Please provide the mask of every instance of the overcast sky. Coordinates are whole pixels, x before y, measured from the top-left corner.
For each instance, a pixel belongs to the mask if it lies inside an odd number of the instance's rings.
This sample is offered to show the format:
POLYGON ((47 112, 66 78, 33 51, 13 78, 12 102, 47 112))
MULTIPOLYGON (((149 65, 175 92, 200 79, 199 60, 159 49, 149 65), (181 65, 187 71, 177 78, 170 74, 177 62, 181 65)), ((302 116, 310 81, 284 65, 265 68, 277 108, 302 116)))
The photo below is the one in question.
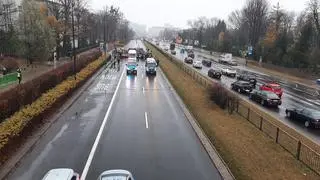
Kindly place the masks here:
MULTIPOLYGON (((234 10, 242 8, 247 0, 88 0, 91 9, 96 10, 102 9, 106 5, 114 5, 118 6, 125 15, 128 20, 137 23, 147 25, 148 27, 155 26, 162 26, 166 23, 170 24, 176 27, 184 28, 187 27, 187 20, 196 18, 201 16, 221 18, 227 20, 228 14, 234 10)), ((274 5, 278 2, 280 2, 280 6, 284 9, 298 12, 304 10, 308 1, 309 0, 268 0, 271 5, 274 5)))

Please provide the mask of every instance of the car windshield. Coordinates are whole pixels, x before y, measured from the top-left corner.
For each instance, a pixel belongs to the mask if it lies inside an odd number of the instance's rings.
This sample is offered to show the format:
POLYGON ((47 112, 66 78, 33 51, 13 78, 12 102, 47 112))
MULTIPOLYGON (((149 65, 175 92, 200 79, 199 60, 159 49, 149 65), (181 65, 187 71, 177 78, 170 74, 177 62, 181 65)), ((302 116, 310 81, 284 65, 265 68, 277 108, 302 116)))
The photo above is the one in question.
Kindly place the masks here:
POLYGON ((127 66, 136 66, 137 63, 135 62, 129 62, 128 61, 127 66))
POLYGON ((279 98, 276 94, 269 92, 265 92, 267 96, 267 98, 274 99, 278 99, 279 98))
POLYGON ((312 117, 316 119, 320 119, 320 111, 312 111, 312 117))
POLYGON ((155 63, 147 63, 147 65, 146 66, 150 68, 151 67, 156 67, 157 64, 155 63))
POLYGON ((101 177, 101 180, 127 180, 127 176, 122 174, 117 174, 119 175, 106 175, 101 177))

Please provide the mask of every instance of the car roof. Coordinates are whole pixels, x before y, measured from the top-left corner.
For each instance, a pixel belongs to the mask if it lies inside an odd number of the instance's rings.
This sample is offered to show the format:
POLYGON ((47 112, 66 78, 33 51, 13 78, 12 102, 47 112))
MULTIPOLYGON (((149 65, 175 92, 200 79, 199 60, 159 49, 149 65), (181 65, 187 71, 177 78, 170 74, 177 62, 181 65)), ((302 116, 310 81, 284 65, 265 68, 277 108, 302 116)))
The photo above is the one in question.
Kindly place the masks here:
POLYGON ((74 174, 74 171, 72 169, 64 168, 58 168, 56 169, 52 169, 48 172, 47 173, 42 180, 70 180, 74 174))
POLYGON ((130 54, 136 54, 136 50, 131 49, 127 52, 130 54))
POLYGON ((279 87, 281 85, 274 83, 269 83, 268 85, 276 87, 279 87))
POLYGON ((99 178, 102 178, 104 176, 111 175, 115 175, 119 174, 118 175, 120 174, 128 176, 132 176, 132 175, 129 171, 120 169, 116 169, 114 170, 109 170, 105 171, 100 174, 99 178))

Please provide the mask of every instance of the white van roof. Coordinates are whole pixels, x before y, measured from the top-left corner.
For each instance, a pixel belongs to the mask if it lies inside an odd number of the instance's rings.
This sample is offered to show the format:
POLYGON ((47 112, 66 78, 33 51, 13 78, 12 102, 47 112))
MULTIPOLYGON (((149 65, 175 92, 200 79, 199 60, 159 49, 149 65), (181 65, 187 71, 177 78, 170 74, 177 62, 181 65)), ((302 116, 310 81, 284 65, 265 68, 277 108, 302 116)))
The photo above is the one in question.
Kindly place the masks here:
POLYGON ((136 50, 130 50, 129 49, 128 54, 136 54, 136 50))

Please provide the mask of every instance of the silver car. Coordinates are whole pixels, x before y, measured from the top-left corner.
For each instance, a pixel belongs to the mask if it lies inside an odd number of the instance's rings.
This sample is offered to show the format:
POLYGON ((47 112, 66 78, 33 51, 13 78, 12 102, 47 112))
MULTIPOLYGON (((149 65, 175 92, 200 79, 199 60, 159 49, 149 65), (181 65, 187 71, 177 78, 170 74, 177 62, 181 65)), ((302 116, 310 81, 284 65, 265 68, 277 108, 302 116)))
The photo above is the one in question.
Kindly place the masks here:
POLYGON ((58 168, 56 169, 52 169, 46 173, 42 180, 78 180, 80 179, 79 174, 75 172, 71 169, 65 168, 58 168))
POLYGON ((98 180, 134 180, 133 176, 132 175, 129 171, 125 170, 118 169, 116 170, 111 170, 105 171, 99 176, 98 180))

